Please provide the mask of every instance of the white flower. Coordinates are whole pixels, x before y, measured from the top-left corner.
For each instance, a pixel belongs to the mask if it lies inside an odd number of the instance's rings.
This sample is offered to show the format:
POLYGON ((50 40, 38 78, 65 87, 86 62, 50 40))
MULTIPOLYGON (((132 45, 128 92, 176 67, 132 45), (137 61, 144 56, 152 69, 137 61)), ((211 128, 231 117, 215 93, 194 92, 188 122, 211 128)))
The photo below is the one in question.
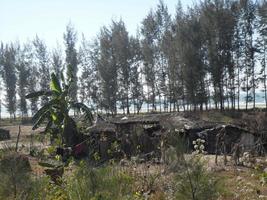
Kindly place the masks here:
POLYGON ((198 149, 198 145, 194 145, 194 149, 198 149))
POLYGON ((244 158, 249 159, 250 157, 250 156, 249 152, 245 152, 243 156, 244 158))
POLYGON ((203 143, 205 143, 205 140, 203 139, 200 141, 203 143))
POLYGON ((196 141, 193 141, 193 145, 197 144, 196 143, 196 141))
POLYGON ((200 150, 204 150, 205 146, 204 148, 204 145, 200 145, 200 150))

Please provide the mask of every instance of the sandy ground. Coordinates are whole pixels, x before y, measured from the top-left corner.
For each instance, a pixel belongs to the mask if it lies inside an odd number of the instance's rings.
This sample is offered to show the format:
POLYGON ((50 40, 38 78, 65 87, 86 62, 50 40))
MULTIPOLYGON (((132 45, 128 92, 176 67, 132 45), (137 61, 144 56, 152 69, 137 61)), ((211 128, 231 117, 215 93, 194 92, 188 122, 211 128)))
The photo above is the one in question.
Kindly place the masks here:
MULTIPOLYGON (((24 146, 29 146, 32 141, 32 138, 35 136, 39 135, 43 128, 39 128, 39 129, 33 131, 32 128, 32 126, 28 125, 21 125, 21 131, 19 141, 19 147, 24 146)), ((0 128, 5 129, 10 131, 10 133, 11 139, 9 140, 0 141, 0 149, 6 147, 15 146, 17 139, 17 138, 19 131, 19 127, 18 125, 16 126, 6 126, 0 127, 0 128)), ((42 145, 39 143, 41 142, 37 142, 39 144, 36 144, 36 142, 35 140, 35 145, 42 145)))

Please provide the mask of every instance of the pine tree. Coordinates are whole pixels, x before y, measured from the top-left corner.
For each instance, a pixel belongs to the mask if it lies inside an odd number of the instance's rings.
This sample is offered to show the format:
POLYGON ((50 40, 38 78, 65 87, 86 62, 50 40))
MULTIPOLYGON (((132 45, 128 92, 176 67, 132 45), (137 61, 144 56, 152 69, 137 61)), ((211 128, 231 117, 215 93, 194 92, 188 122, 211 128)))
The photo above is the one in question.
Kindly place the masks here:
POLYGON ((144 99, 143 88, 142 81, 141 66, 140 68, 141 64, 142 55, 139 37, 139 35, 135 36, 137 37, 130 37, 130 51, 131 57, 130 61, 131 67, 130 77, 131 85, 131 89, 132 99, 134 107, 134 112, 137 111, 135 112, 139 113, 142 107, 144 99))
POLYGON ((223 110, 225 101, 226 99, 229 103, 228 98, 229 93, 232 104, 232 108, 234 105, 234 66, 232 61, 233 49, 233 42, 235 23, 236 25, 235 17, 231 9, 232 5, 231 2, 219 1, 210 1, 206 0, 201 4, 202 22, 203 31, 205 32, 206 40, 208 65, 211 76, 214 89, 214 97, 213 97, 216 109, 220 104, 220 109, 223 110))
POLYGON ((156 110, 156 98, 157 92, 156 71, 156 65, 155 61, 156 51, 155 38, 156 40, 157 25, 155 19, 155 15, 151 10, 149 13, 143 21, 142 24, 141 32, 142 36, 141 44, 143 57, 143 65, 144 65, 143 69, 142 69, 145 76, 147 92, 146 92, 147 97, 146 102, 148 106, 148 112, 149 110, 149 106, 151 102, 153 110, 156 110))
POLYGON ((83 36, 79 52, 79 62, 81 66, 80 89, 80 96, 81 100, 87 104, 91 105, 91 107, 95 107, 97 110, 100 105, 99 98, 99 84, 100 84, 98 68, 99 61, 99 44, 97 40, 93 40, 92 42, 87 41, 84 36, 83 36))
POLYGON ((16 117, 16 82, 17 84, 16 70, 15 65, 16 67, 16 53, 15 48, 13 44, 11 44, 5 46, 2 57, 1 62, 3 69, 2 77, 4 81, 4 86, 6 91, 5 102, 5 106, 10 115, 10 119, 13 115, 14 120, 16 117))
POLYGON ((241 9, 242 15, 241 13, 242 26, 241 28, 243 41, 244 45, 244 53, 243 51, 245 69, 244 70, 243 86, 242 88, 246 95, 245 102, 246 100, 246 111, 248 108, 248 103, 252 101, 253 101, 253 108, 255 108, 255 98, 257 83, 256 85, 255 68, 255 55, 256 49, 254 45, 254 39, 255 17, 255 13, 256 7, 253 1, 251 0, 242 0, 240 3, 241 9))
POLYGON ((242 56, 243 48, 244 44, 243 43, 241 29, 242 25, 241 14, 241 9, 239 3, 240 2, 235 2, 233 6, 233 12, 235 13, 235 17, 236 23, 234 29, 233 48, 233 54, 235 73, 235 85, 236 93, 235 97, 237 102, 237 108, 239 111, 240 107, 240 103, 241 85, 241 75, 244 67, 242 64, 242 56))
MULTIPOLYGON (((0 76, 0 121, 2 118, 2 99, 3 87, 4 83, 3 76, 0 76)), ((0 48, 0 74, 4 74, 3 68, 4 52, 4 47, 3 43, 1 43, 0 48)))
POLYGON ((63 70, 63 61, 61 49, 59 47, 55 49, 54 49, 52 53, 52 69, 57 77, 61 77, 61 74, 63 70))
POLYGON ((267 76, 266 72, 267 58, 267 2, 265 1, 261 1, 258 7, 258 31, 259 34, 257 42, 257 46, 260 53, 259 57, 261 66, 261 73, 260 71, 261 76, 260 79, 263 84, 263 88, 264 96, 266 107, 267 109, 267 76))
MULTIPOLYGON (((35 92, 38 91, 38 75, 39 77, 38 69, 34 64, 30 64, 32 65, 29 65, 29 71, 28 82, 29 84, 27 89, 27 93, 35 92)), ((32 117, 38 110, 38 98, 32 98, 28 100, 30 101, 30 108, 32 117)))
POLYGON ((116 63, 114 54, 114 50, 112 46, 112 32, 104 26, 101 30, 99 37, 100 44, 98 70, 99 68, 99 73, 101 80, 101 97, 102 95, 101 106, 109 113, 110 111, 112 115, 116 114, 117 112, 117 106, 118 84, 118 76, 117 71, 118 69, 116 63))
POLYGON ((127 114, 130 114, 130 75, 131 71, 130 58, 130 46, 128 33, 125 26, 124 22, 121 20, 118 22, 113 21, 112 24, 111 28, 112 34, 112 46, 115 62, 116 67, 117 65, 118 77, 118 82, 120 97, 120 101, 122 106, 123 112, 126 109, 127 114))
POLYGON ((168 62, 166 72, 167 70, 168 82, 169 99, 168 97, 169 105, 169 110, 172 111, 172 103, 173 105, 173 110, 179 111, 179 107, 181 102, 184 110, 185 110, 185 100, 184 85, 184 81, 182 73, 181 48, 182 50, 182 34, 184 19, 184 14, 181 3, 179 2, 176 9, 176 15, 174 21, 173 21, 171 30, 167 30, 164 35, 164 40, 162 46, 162 50, 168 62))
POLYGON ((77 72, 78 74, 78 64, 77 51, 75 46, 77 41, 77 34, 72 24, 70 23, 69 23, 66 28, 66 33, 64 34, 64 38, 66 50, 65 49, 66 57, 66 65, 67 77, 70 81, 72 78, 73 82, 70 87, 71 93, 70 95, 73 101, 77 101, 78 81, 77 72))
POLYGON ((167 111, 168 109, 167 97, 168 93, 168 87, 167 87, 169 79, 167 71, 167 66, 168 64, 167 59, 163 51, 164 43, 165 42, 164 37, 166 33, 170 31, 171 27, 171 16, 169 15, 167 6, 164 4, 162 0, 160 0, 156 10, 155 13, 156 28, 157 32, 156 33, 156 42, 155 40, 156 46, 156 74, 158 85, 158 93, 157 91, 159 98, 160 110, 161 112, 161 107, 162 101, 161 96, 163 96, 164 110, 167 111))
POLYGON ((26 97, 27 89, 29 84, 28 80, 29 82, 28 76, 29 78, 30 74, 29 66, 32 65, 32 57, 30 48, 29 44, 27 44, 19 48, 17 52, 18 59, 16 67, 17 67, 18 75, 18 82, 17 86, 18 90, 19 102, 18 106, 19 106, 22 118, 23 117, 28 116, 28 111, 26 97))
POLYGON ((207 100, 206 95, 205 84, 204 80, 206 73, 205 71, 203 57, 204 59, 203 45, 204 41, 201 32, 201 26, 199 18, 197 14, 197 9, 193 10, 193 8, 186 17, 182 38, 182 47, 183 45, 182 52, 182 68, 185 84, 187 102, 193 105, 193 109, 196 110, 199 106, 201 111, 203 108, 203 104, 205 104, 207 100))
MULTIPOLYGON (((34 57, 35 57, 34 61, 37 67, 36 73, 37 72, 39 78, 37 79, 39 84, 39 89, 43 91, 47 91, 49 90, 50 76, 50 63, 48 51, 46 46, 44 42, 37 36, 36 35, 35 41, 34 39, 33 43, 35 50, 34 57)), ((42 96, 41 99, 41 106, 45 105, 48 101, 48 97, 44 96, 42 96)))

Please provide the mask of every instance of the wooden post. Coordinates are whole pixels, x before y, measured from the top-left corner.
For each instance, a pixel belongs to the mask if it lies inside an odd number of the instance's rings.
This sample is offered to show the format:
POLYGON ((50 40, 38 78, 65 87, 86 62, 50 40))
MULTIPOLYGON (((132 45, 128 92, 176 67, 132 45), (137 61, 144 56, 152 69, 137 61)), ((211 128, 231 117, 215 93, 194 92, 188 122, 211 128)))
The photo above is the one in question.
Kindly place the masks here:
POLYGON ((18 150, 18 145, 21 132, 21 128, 19 124, 19 128, 17 138, 15 151, 17 152, 18 150))

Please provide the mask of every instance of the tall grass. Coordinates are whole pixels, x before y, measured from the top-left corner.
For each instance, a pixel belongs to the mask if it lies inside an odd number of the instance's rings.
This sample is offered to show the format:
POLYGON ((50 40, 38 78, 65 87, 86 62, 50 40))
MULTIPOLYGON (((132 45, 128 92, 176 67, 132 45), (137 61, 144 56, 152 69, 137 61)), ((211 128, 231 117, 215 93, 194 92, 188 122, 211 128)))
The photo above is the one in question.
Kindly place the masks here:
POLYGON ((15 152, 9 151, 11 152, 2 152, 2 155, 0 161, 0 199, 26 199, 28 193, 29 193, 31 185, 30 170, 30 168, 28 160, 24 157, 20 155, 15 152))
POLYGON ((131 199, 133 195, 133 189, 134 191, 133 185, 134 179, 128 174, 119 170, 114 167, 109 166, 97 168, 92 168, 83 161, 80 165, 68 180, 66 185, 66 189, 68 194, 68 198, 71 200, 93 199, 106 200, 112 199, 116 200, 125 199, 131 199))

